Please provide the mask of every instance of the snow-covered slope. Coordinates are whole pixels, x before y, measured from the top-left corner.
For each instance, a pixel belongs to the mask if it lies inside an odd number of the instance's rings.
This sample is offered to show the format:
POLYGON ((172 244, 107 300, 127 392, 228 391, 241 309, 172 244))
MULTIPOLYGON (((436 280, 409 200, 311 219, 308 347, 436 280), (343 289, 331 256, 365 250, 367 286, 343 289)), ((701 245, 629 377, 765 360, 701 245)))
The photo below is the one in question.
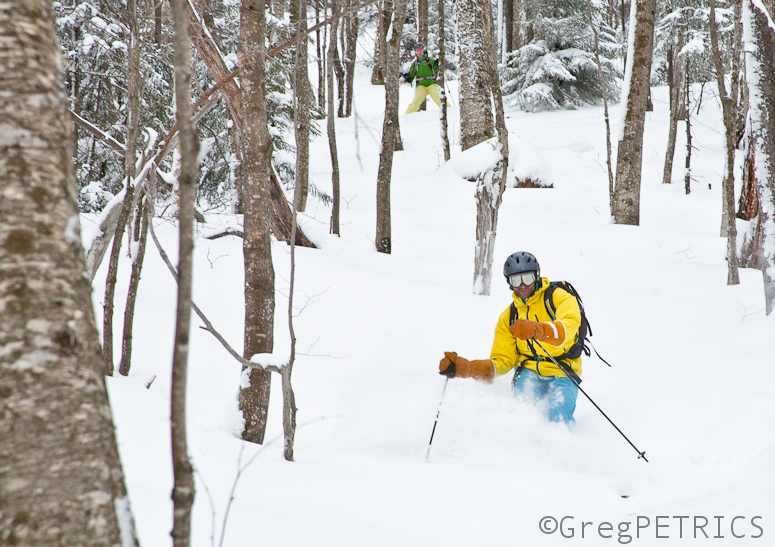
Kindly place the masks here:
MULTIPOLYGON (((393 255, 374 251, 376 177, 384 89, 371 86, 364 68, 356 80, 355 117, 336 120, 343 190, 341 239, 328 235, 329 209, 313 199, 300 222, 319 250, 297 249, 295 330, 299 340, 294 376, 299 425, 293 464, 282 459, 279 377, 274 380, 266 447, 243 443, 235 436, 240 368, 194 318, 188 394, 190 452, 197 471, 192 545, 219 545, 228 508, 223 546, 454 546, 679 544, 706 533, 716 545, 760 543, 775 532, 775 463, 773 347, 775 317, 765 317, 761 272, 742 269, 740 286, 726 287, 725 241, 719 237, 723 131, 717 103, 709 86, 696 124, 693 191, 684 195, 682 170, 676 166, 673 186, 660 184, 668 118, 666 89, 653 89, 655 111, 647 115, 640 228, 609 223, 603 108, 540 114, 510 113, 508 120, 517 168, 551 179, 554 189, 507 189, 500 212, 491 297, 472 295, 475 216, 474 186, 442 161, 437 107, 400 118, 405 150, 395 155, 392 189, 393 255), (424 458, 445 381, 436 371, 444 350, 472 358, 488 358, 495 320, 511 299, 499 272, 505 257, 521 249, 536 254, 546 277, 571 281, 582 295, 594 331, 593 343, 613 368, 594 358, 584 360, 583 388, 649 459, 647 464, 580 393, 574 429, 547 422, 537 410, 511 398, 509 376, 486 385, 470 380, 449 380, 428 463, 424 458), (562 530, 545 535, 553 520, 565 519, 562 530)), ((155 249, 149 247, 137 307, 134 360, 130 377, 109 379, 109 390, 138 533, 143 547, 168 546, 171 521, 168 404, 176 290, 155 249), (149 390, 142 384, 156 376, 149 390)), ((243 312, 241 239, 226 237, 196 242, 194 300, 238 352, 242 346, 243 312)), ((276 349, 287 345, 288 246, 275 243, 273 250, 277 287, 276 349)), ((330 189, 328 146, 324 135, 312 143, 312 177, 317 186, 330 189)), ((169 255, 177 253, 175 226, 161 221, 156 228, 169 255)), ((105 272, 104 264, 94 283, 99 325, 105 272)), ((456 90, 453 84, 452 130, 459 128, 456 90)), ((401 88, 401 113, 412 99, 413 89, 401 88)), ((233 217, 212 215, 207 224, 232 223, 233 217)), ((128 260, 123 258, 119 287, 128 281, 128 260)), ((675 165, 682 165, 682 136, 675 165)), ((116 332, 120 335, 122 315, 116 314, 116 332)))

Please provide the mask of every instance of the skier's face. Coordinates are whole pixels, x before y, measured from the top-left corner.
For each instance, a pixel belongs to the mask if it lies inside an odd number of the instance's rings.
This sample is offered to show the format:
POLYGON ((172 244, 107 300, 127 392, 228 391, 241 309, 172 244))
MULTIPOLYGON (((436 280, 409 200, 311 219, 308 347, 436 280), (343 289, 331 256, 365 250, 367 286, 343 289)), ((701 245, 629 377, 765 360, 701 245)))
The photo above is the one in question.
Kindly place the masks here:
POLYGON ((525 285, 523 282, 520 286, 513 289, 515 294, 521 299, 525 299, 531 296, 534 292, 536 283, 535 282, 529 285, 525 285))
POLYGON ((422 57, 423 53, 424 55, 424 51, 422 48, 418 48, 414 50, 417 57, 422 57))

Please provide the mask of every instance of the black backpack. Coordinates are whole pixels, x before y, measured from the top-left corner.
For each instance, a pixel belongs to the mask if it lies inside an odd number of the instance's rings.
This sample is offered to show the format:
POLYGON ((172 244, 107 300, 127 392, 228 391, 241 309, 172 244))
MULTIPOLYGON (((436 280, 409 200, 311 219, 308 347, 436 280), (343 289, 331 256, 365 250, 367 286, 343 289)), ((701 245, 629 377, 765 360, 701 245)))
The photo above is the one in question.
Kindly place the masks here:
MULTIPOLYGON (((577 300, 581 317, 581 323, 574 344, 563 354, 555 358, 561 365, 566 365, 566 360, 579 358, 582 354, 589 356, 594 348, 589 341, 587 337, 592 336, 592 331, 591 326, 586 316, 582 300, 575 288, 568 281, 552 281, 544 293, 544 301, 545 307, 552 320, 556 320, 556 307, 553 301, 554 290, 561 289, 568 293, 577 300)), ((517 312, 516 307, 512 302, 511 307, 509 325, 512 325, 517 317, 517 312)), ((610 364, 602 358, 595 349, 596 355, 605 363, 610 367, 610 364)), ((580 378, 574 374, 575 377, 580 384, 580 378)))

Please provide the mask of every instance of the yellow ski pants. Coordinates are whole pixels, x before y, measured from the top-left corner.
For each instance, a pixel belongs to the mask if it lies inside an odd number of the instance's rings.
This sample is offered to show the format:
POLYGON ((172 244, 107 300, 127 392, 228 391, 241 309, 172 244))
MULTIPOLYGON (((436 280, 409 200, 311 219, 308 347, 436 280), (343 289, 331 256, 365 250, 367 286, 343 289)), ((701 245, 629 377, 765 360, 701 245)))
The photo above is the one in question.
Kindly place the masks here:
POLYGON ((438 84, 433 84, 429 86, 417 85, 416 90, 415 98, 406 110, 406 114, 417 112, 421 105, 429 94, 432 99, 441 108, 441 102, 439 94, 439 88, 438 84))

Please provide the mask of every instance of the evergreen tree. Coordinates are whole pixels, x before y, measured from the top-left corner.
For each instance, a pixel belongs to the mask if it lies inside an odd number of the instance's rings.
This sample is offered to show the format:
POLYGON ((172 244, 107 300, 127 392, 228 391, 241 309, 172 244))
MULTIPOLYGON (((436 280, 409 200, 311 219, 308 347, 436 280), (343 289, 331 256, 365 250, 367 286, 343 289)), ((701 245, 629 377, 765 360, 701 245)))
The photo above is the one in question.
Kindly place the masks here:
MULTIPOLYGON (((501 81, 506 105, 531 112, 562 109, 574 109, 581 106, 601 103, 602 97, 594 51, 594 36, 589 24, 586 0, 575 0, 561 3, 542 0, 524 0, 528 20, 524 23, 529 26, 533 38, 528 44, 508 54, 506 66, 501 68, 501 81)), ((607 6, 593 1, 593 18, 599 34, 600 61, 608 99, 612 102, 618 102, 620 96, 619 83, 622 73, 615 59, 621 55, 623 50, 614 30, 608 25, 607 6)))

